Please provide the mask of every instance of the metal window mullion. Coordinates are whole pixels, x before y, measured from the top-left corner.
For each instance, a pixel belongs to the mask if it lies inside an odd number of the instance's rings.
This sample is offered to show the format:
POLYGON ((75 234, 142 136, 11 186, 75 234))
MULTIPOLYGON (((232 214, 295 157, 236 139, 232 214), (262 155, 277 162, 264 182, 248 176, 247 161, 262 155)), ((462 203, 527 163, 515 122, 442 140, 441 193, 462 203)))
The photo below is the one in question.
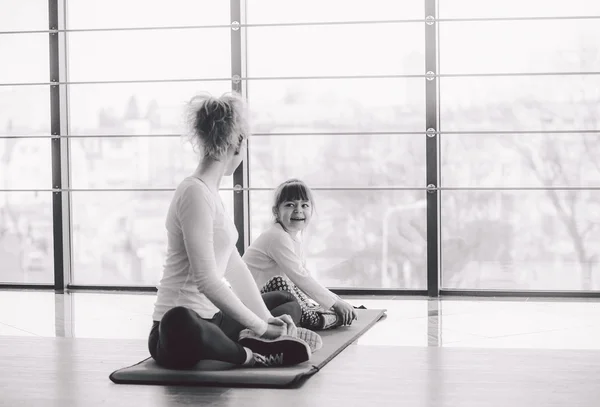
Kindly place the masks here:
POLYGON ((439 208, 439 198, 440 192, 436 189, 439 185, 439 163, 438 159, 439 151, 438 118, 437 87, 439 78, 437 77, 438 71, 437 26, 435 21, 437 17, 436 0, 425 0, 425 63, 426 77, 425 81, 426 125, 426 186, 431 189, 426 192, 427 208, 427 290, 429 297, 439 297, 440 283, 439 208))
MULTIPOLYGON (((236 246, 239 253, 243 254, 247 245, 249 240, 248 225, 248 165, 248 151, 246 151, 246 156, 242 163, 235 171, 233 175, 233 182, 234 192, 233 196, 234 214, 234 221, 239 237, 236 246)), ((242 22, 242 4, 243 0, 230 0, 231 34, 231 61, 232 91, 244 96, 244 83, 246 82, 241 80, 243 73, 242 32, 240 25, 242 22)))
MULTIPOLYGON (((437 129, 438 133, 436 138, 437 146, 437 155, 438 195, 437 201, 438 205, 437 213, 438 215, 437 223, 438 237, 437 241, 438 247, 438 277, 437 281, 438 285, 438 295, 442 293, 443 271, 443 260, 442 231, 441 224, 442 226, 442 198, 443 194, 442 187, 442 163, 441 159, 442 153, 442 145, 441 141, 442 137, 441 110, 441 76, 437 76, 436 81, 436 109, 437 129)), ((441 75, 441 46, 439 25, 436 24, 436 53, 437 73, 441 75)), ((439 0, 435 0, 435 17, 439 19, 439 14, 440 4, 439 0)))
MULTIPOLYGON (((480 136, 495 135, 523 135, 527 134, 536 135, 545 135, 552 134, 563 135, 600 134, 600 128, 598 129, 577 129, 555 130, 487 130, 475 131, 471 130, 459 131, 438 131, 436 134, 448 136, 455 135, 459 136, 466 135, 476 135, 480 136)), ((355 135, 366 136, 391 136, 422 135, 426 133, 425 131, 366 131, 362 132, 321 132, 317 133, 299 132, 275 132, 271 133, 259 132, 253 132, 251 137, 283 137, 298 136, 302 137, 321 136, 351 136, 355 135)), ((97 138, 107 139, 108 138, 180 138, 182 134, 168 134, 91 134, 87 135, 77 134, 65 134, 60 137, 65 139, 82 138, 92 139, 97 138)), ((0 139, 50 139, 58 137, 50 135, 8 135, 0 134, 0 139)), ((247 95, 247 86, 242 85, 243 92, 247 95)), ((438 93, 438 106, 439 104, 439 91, 438 93)))
MULTIPOLYGON (((52 188, 60 190, 52 192, 53 230, 53 245, 54 287, 57 292, 64 292, 65 284, 63 270, 63 246, 62 191, 61 164, 61 139, 54 138, 50 140, 51 146, 52 180, 52 188)), ((59 71, 59 36, 57 31, 53 32, 51 30, 58 30, 59 12, 58 0, 49 0, 49 42, 50 80, 52 84, 50 86, 50 109, 51 135, 60 135, 61 131, 60 114, 60 91, 58 82, 60 82, 59 71)))
MULTIPOLYGON (((271 28, 276 27, 295 27, 318 26, 363 25, 402 24, 419 23, 424 20, 418 19, 395 19, 389 20, 380 20, 322 21, 277 22, 246 24, 241 24, 240 28, 255 27, 271 28)), ((442 18, 436 21, 448 23, 481 22, 546 21, 577 20, 595 20, 600 19, 600 15, 583 15, 549 16, 534 15, 532 16, 479 17, 442 18)), ((192 25, 170 26, 149 26, 127 27, 76 28, 60 30, 60 32, 83 33, 129 31, 154 31, 177 30, 216 29, 228 28, 230 25, 218 24, 213 25, 192 25)), ((0 31, 0 35, 33 34, 43 34, 49 32, 46 30, 35 30, 16 30, 0 31)))
MULTIPOLYGON (((257 81, 326 80, 347 80, 394 79, 421 78, 427 76, 423 74, 380 74, 366 75, 341 75, 297 76, 263 76, 249 77, 246 75, 235 78, 244 82, 257 81)), ((502 77, 525 77, 558 76, 562 77, 569 76, 596 76, 600 75, 600 71, 546 71, 544 72, 492 72, 452 73, 436 74, 437 77, 452 78, 479 78, 502 77)), ((143 84, 199 82, 225 82, 235 79, 230 76, 226 77, 198 78, 142 79, 103 80, 59 81, 58 85, 96 85, 119 84, 143 84)), ((0 82, 0 87, 11 87, 44 86, 55 83, 43 82, 0 82)))
MULTIPOLYGON (((241 165, 243 169, 243 174, 244 174, 242 187, 244 188, 243 192, 244 206, 243 216, 244 232, 244 249, 249 246, 251 234, 250 227, 251 224, 250 211, 250 147, 246 148, 246 155, 244 160, 241 165)), ((247 66, 247 38, 248 30, 244 28, 240 30, 241 42, 240 52, 241 72, 241 77, 248 77, 247 66)), ((244 27, 247 22, 247 0, 240 0, 240 19, 241 27, 244 27)), ((241 95, 248 101, 248 81, 241 80, 241 95)), ((250 140, 248 141, 248 146, 250 146, 250 140)))
MULTIPOLYGON (((62 197, 63 231, 63 276, 65 284, 67 287, 72 283, 73 273, 73 262, 72 239, 73 235, 71 202, 72 198, 71 187, 71 171, 70 167, 71 161, 70 153, 69 122, 69 96, 68 53, 68 35, 66 31, 59 34, 59 73, 60 81, 66 84, 59 86, 60 92, 60 118, 61 130, 60 134, 61 150, 61 180, 63 187, 67 190, 62 197)), ((67 4, 68 0, 59 0, 59 29, 67 29, 67 4)), ((65 313, 70 315, 71 308, 67 303, 65 313)), ((69 326, 66 329, 66 335, 69 335, 69 326)))
MULTIPOLYGON (((51 138, 52 187, 54 191, 52 192, 53 230, 54 288, 57 293, 63 293, 70 280, 70 226, 69 193, 62 190, 70 187, 68 176, 68 140, 61 137, 51 138)), ((62 136, 66 131, 66 100, 66 86, 59 83, 66 81, 65 65, 66 66, 65 34, 57 31, 65 27, 65 0, 49 0, 49 29, 50 93, 50 110, 51 132, 52 136, 62 136)))

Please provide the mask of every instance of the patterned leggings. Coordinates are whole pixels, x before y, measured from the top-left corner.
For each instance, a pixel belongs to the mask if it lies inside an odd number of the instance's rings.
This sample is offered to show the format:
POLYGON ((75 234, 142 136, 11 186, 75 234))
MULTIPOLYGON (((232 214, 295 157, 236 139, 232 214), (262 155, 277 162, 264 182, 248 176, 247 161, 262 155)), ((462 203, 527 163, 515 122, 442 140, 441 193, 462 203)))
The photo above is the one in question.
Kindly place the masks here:
POLYGON ((308 296, 286 277, 280 276, 275 276, 269 280, 261 290, 263 294, 268 292, 279 291, 287 291, 295 296, 301 308, 302 314, 299 326, 313 330, 320 330, 327 329, 330 324, 324 318, 325 313, 332 316, 330 318, 337 319, 334 312, 325 310, 320 306, 309 299, 308 296))

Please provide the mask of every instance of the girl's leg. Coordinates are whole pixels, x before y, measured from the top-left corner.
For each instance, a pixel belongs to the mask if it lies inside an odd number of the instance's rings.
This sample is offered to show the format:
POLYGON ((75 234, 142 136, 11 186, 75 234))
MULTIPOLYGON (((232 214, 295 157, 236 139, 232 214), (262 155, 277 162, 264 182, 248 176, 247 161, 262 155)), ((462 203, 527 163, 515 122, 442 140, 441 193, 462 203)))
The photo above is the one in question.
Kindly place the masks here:
POLYGON ((149 338, 149 351, 158 364, 168 368, 183 369, 192 367, 199 361, 205 359, 217 360, 240 365, 244 363, 247 357, 245 349, 238 343, 230 338, 215 324, 203 319, 194 311, 185 307, 175 307, 165 313, 160 323, 154 322, 149 338))

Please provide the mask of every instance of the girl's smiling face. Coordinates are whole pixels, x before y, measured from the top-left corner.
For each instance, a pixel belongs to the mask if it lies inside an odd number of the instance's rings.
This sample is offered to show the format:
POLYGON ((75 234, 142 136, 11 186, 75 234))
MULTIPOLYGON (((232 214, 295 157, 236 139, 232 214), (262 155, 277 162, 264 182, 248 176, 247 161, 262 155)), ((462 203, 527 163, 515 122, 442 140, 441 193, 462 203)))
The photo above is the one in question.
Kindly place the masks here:
POLYGON ((291 201, 285 201, 280 204, 278 208, 278 220, 287 231, 294 234, 294 235, 303 230, 310 223, 312 212, 312 206, 310 201, 306 200, 295 200, 291 201))

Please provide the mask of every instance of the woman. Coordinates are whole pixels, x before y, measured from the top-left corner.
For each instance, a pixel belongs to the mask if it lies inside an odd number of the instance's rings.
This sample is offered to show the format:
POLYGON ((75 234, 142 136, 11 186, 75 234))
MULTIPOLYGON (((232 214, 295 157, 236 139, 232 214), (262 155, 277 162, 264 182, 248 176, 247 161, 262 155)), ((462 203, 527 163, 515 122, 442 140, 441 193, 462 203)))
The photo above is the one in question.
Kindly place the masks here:
POLYGON ((153 314, 153 324, 149 337, 149 351, 159 365, 174 369, 190 368, 203 359, 219 360, 243 366, 293 365, 309 360, 311 351, 306 341, 295 336, 295 324, 300 320, 301 310, 293 296, 286 293, 269 293, 261 296, 249 271, 235 247, 238 236, 234 223, 227 214, 219 194, 220 181, 224 175, 231 175, 242 160, 249 130, 245 105, 242 99, 234 94, 220 97, 198 96, 189 102, 189 119, 192 141, 200 147, 203 156, 193 174, 179 184, 172 199, 166 218, 167 240, 167 253, 153 314))

